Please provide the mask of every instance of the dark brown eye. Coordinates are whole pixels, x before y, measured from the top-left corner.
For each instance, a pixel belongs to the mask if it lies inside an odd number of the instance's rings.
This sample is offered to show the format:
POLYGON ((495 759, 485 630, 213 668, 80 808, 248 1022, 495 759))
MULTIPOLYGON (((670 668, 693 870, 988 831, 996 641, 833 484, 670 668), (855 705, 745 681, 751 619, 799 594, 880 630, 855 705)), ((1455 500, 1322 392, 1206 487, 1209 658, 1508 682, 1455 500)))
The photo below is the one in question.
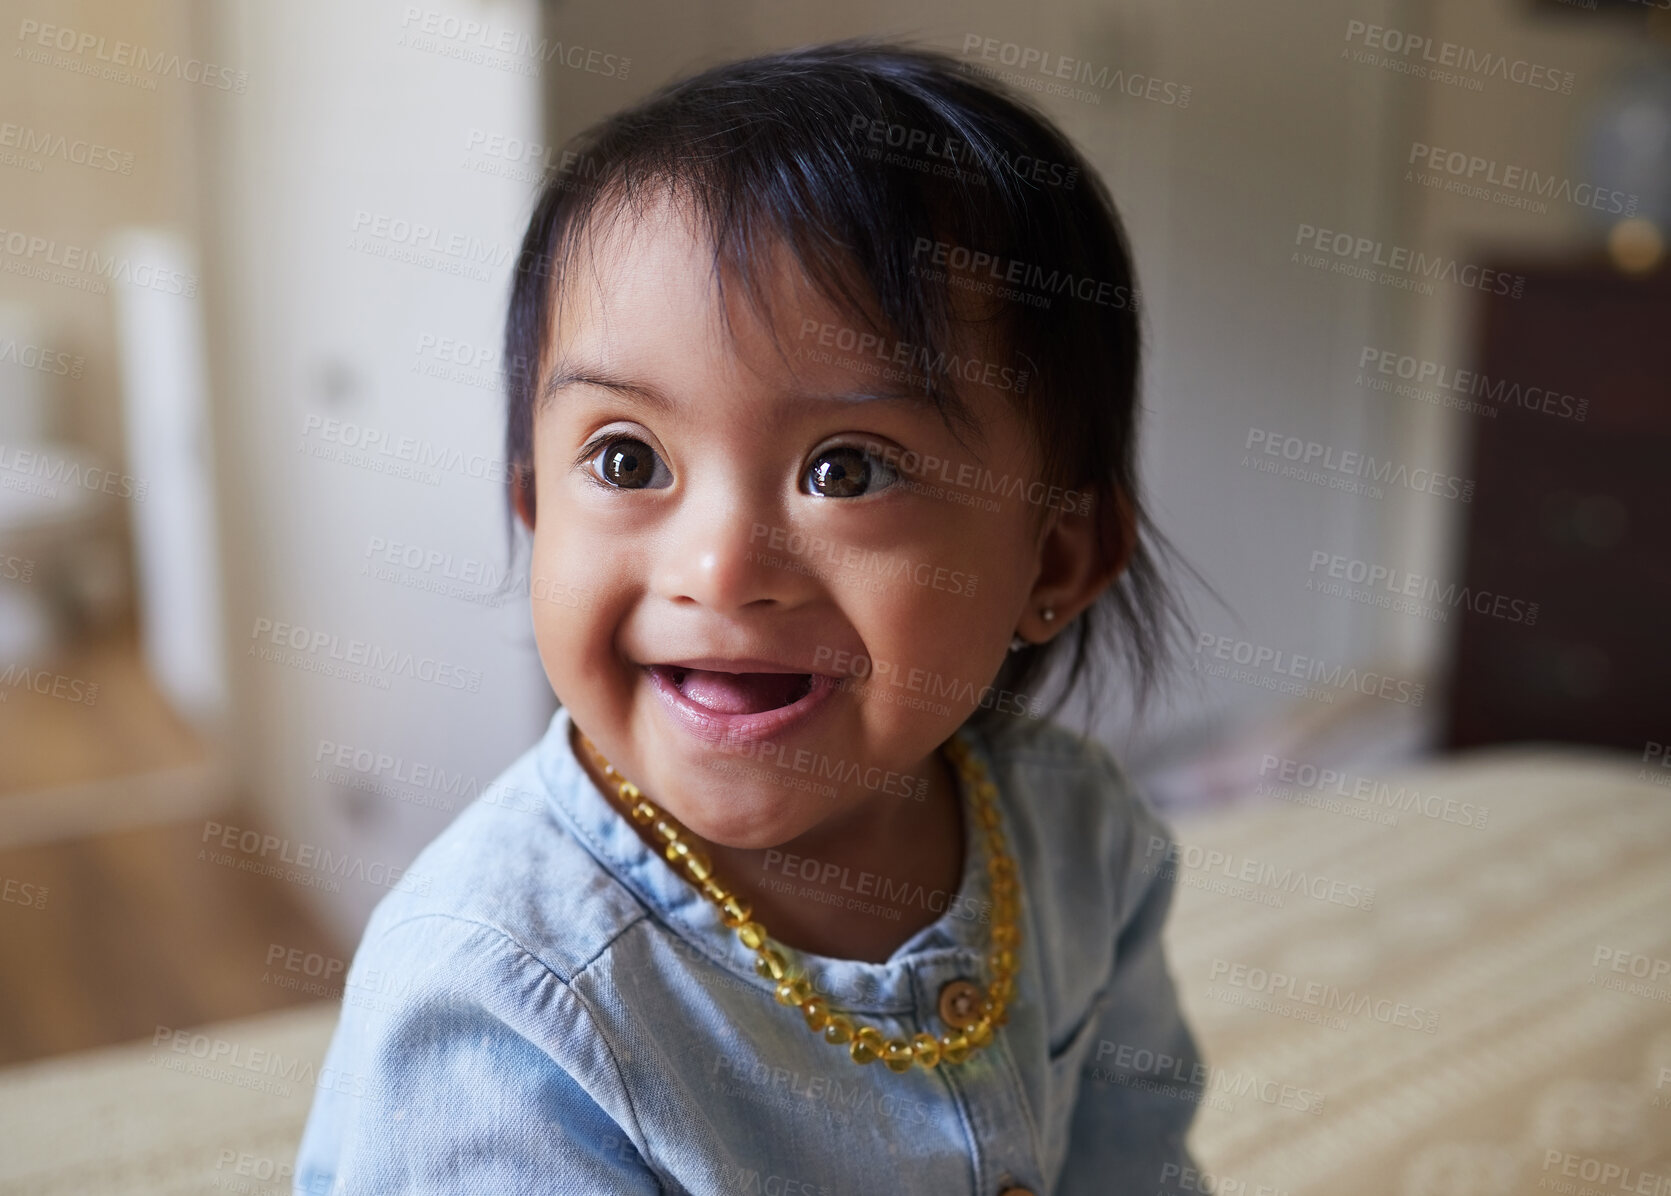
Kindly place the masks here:
POLYGON ((897 478, 896 471, 876 456, 854 446, 834 446, 819 453, 806 474, 807 492, 821 497, 840 498, 857 497, 874 490, 884 489, 897 478))
MULTIPOLYGON (((650 488, 668 473, 666 468, 652 449, 641 441, 631 438, 618 438, 607 443, 595 459, 597 475, 607 484, 624 489, 650 488)), ((668 477, 659 484, 667 484, 668 477)))

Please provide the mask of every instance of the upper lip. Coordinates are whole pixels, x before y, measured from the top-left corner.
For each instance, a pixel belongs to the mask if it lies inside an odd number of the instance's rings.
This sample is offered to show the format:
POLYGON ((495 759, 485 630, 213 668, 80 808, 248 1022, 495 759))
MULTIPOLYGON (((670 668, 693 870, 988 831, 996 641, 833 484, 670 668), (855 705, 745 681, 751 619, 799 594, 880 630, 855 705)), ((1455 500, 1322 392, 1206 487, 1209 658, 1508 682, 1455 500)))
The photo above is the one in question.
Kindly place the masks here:
POLYGON ((792 664, 758 658, 691 657, 678 660, 649 662, 650 667, 681 668, 730 673, 757 673, 816 674, 817 670, 792 664))

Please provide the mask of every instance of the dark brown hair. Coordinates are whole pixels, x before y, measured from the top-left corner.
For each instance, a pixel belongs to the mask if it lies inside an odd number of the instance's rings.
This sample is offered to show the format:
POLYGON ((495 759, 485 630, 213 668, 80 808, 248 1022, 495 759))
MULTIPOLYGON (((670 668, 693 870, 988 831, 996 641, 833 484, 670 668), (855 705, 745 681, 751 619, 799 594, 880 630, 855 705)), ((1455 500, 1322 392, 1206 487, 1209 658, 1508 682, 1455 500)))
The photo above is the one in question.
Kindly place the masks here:
MULTIPOLYGON (((516 263, 504 341, 509 389, 506 449, 513 498, 534 517, 533 421, 566 267, 591 222, 660 195, 678 197, 708 232, 717 286, 737 278, 757 312, 768 311, 770 249, 787 247, 814 288, 864 327, 922 350, 922 360, 945 361, 968 306, 969 277, 984 269, 981 289, 995 297, 986 333, 1027 381, 1012 392, 1034 439, 1044 484, 1089 496, 1107 565, 1125 568, 1103 595, 1051 641, 1012 652, 972 720, 987 732, 1022 726, 1027 715, 1054 715, 1100 651, 1131 666, 1140 699, 1162 677, 1184 623, 1181 609, 1157 564, 1169 551, 1143 511, 1137 477, 1139 297, 1126 237, 1107 188, 1053 122, 940 53, 866 41, 848 41, 736 61, 672 84, 571 140, 539 194, 516 263), (1014 695, 1032 695, 1066 652, 1067 671, 1050 707, 1014 695), (924 268, 935 257, 965 271, 924 268)), ((942 370, 927 369, 921 386, 949 425, 970 418, 942 370)))

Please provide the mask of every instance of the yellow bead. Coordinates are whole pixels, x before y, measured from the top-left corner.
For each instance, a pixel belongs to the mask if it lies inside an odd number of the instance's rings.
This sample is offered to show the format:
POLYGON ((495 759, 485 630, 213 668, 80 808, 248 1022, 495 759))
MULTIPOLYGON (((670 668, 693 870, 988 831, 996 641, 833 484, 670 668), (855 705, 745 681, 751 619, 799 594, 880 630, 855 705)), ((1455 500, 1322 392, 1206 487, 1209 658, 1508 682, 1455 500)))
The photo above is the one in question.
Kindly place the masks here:
POLYGON ((1012 949, 1016 946, 1018 935, 1016 928, 1012 925, 996 924, 991 927, 990 936, 994 947, 1012 949))
POLYGON ((969 1042, 972 1047, 983 1048, 992 1042, 993 1032, 989 1017, 983 1016, 967 1032, 969 1042))
POLYGON ((997 788, 993 782, 983 779, 976 784, 976 795, 982 799, 991 800, 997 798, 997 788))
POLYGON ((745 946, 752 950, 757 950, 767 943, 767 932, 763 925, 755 921, 747 921, 737 928, 738 936, 745 946))
POLYGON ((1001 1004, 990 1018, 994 1026, 1002 1026, 1007 1024, 1009 1016, 1007 1006, 1001 1004))
MULTIPOLYGON (((630 807, 638 802, 642 796, 641 790, 633 783, 629 781, 623 781, 618 787, 617 792, 619 800, 630 807)), ((608 772, 614 773, 612 766, 608 772)))
POLYGON ((665 842, 671 843, 679 838, 680 832, 678 827, 665 817, 660 817, 654 823, 652 829, 654 834, 665 842))
POLYGON ((1012 952, 1003 947, 993 951, 989 959, 991 969, 995 974, 1007 976, 1014 973, 1014 958, 1012 952))
POLYGON ((694 883, 700 884, 711 876, 711 863, 705 854, 695 849, 690 849, 684 858, 684 867, 688 878, 694 883))
POLYGON ((716 905, 721 905, 728 900, 729 895, 723 886, 710 875, 701 880, 700 887, 703 896, 716 905))
POLYGON ((913 1037, 911 1044, 917 1061, 923 1068, 934 1068, 941 1060, 941 1045, 931 1034, 919 1033, 913 1037))
POLYGON ((667 844, 664 853, 669 862, 680 863, 692 850, 687 842, 675 839, 667 844))
POLYGON ((755 968, 758 974, 775 982, 784 979, 787 974, 787 964, 782 954, 775 948, 769 946, 760 949, 755 962, 755 968))
POLYGON ((990 830, 996 828, 1000 825, 1000 819, 997 810, 990 806, 982 806, 977 808, 975 816, 977 822, 983 829, 990 830))
POLYGON ((722 920, 727 927, 736 929, 749 922, 752 915, 750 904, 733 895, 728 895, 720 903, 722 920))
POLYGON ((821 997, 813 996, 808 998, 801 1003, 801 1010, 809 1029, 815 1032, 823 1030, 830 1021, 830 1015, 827 1003, 821 997))
POLYGON ((938 1039, 942 1061, 949 1064, 960 1064, 966 1060, 970 1049, 968 1037, 962 1032, 943 1035, 938 1039))
POLYGON ((874 1062, 880 1058, 884 1045, 881 1035, 874 1027, 865 1026, 856 1031, 849 1045, 849 1053, 854 1062, 863 1065, 874 1062))
POLYGON ((885 1042, 882 1052, 882 1061, 894 1073, 903 1073, 911 1069, 914 1061, 914 1053, 911 1043, 902 1039, 890 1039, 885 1042))
POLYGON ((1013 980, 1008 976, 1002 976, 994 979, 988 986, 989 999, 996 1005, 1000 1006, 1009 999, 1013 990, 1013 980))
POLYGON ((646 801, 640 800, 630 809, 630 815, 634 821, 640 825, 647 825, 653 821, 659 816, 659 812, 655 806, 646 801))
POLYGON ((1000 878, 1008 879, 1013 881, 1016 871, 1014 861, 1007 856, 999 856, 991 860, 989 869, 995 879, 1000 878))
POLYGON ((774 995, 780 1004, 796 1006, 811 996, 811 986, 805 978, 798 976, 781 980, 778 984, 774 995))
POLYGON ((836 1046, 849 1042, 852 1037, 853 1029, 851 1020, 843 1014, 831 1014, 822 1030, 826 1042, 836 1046))

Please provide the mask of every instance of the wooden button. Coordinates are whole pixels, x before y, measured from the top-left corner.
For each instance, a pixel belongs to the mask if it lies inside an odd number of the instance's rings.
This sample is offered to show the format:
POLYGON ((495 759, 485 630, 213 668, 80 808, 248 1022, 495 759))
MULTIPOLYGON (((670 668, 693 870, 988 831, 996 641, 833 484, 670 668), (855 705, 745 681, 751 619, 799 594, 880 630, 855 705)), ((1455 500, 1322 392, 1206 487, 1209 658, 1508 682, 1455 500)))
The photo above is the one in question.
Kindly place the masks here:
POLYGON ((939 1016, 944 1023, 955 1030, 961 1031, 970 1028, 980 1019, 980 1008, 984 995, 980 987, 965 979, 955 979, 943 985, 939 997, 939 1016))

